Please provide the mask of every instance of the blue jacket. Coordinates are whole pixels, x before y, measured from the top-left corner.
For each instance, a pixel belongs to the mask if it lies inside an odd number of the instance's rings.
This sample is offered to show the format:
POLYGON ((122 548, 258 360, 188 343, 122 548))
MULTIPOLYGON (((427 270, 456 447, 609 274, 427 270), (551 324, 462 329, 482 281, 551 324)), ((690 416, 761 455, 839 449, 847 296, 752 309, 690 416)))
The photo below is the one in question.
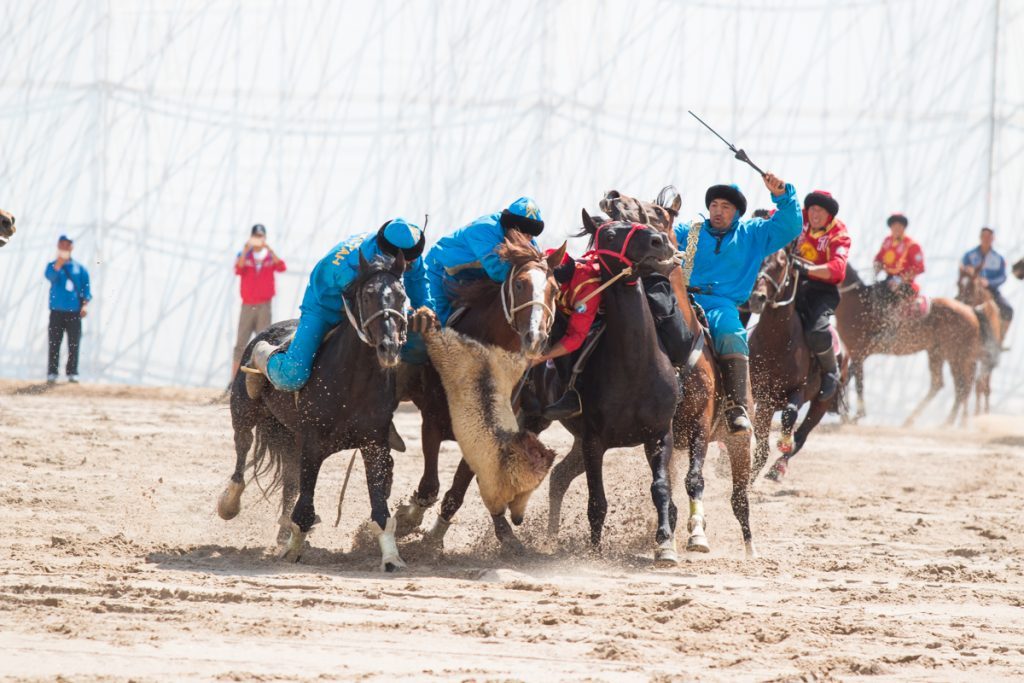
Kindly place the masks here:
MULTIPOLYGON (((500 224, 500 211, 480 218, 452 233, 441 238, 429 251, 427 258, 428 267, 443 269, 448 276, 466 276, 479 277, 484 274, 494 281, 504 282, 512 266, 499 257, 495 250, 504 242, 504 231, 500 224)), ((535 240, 531 240, 531 244, 537 246, 535 240)))
MULTIPOLYGON (((700 233, 690 285, 699 287, 707 294, 731 300, 737 305, 747 302, 764 258, 797 238, 802 231, 802 212, 794 187, 787 183, 784 194, 771 198, 778 210, 768 219, 753 218, 744 220, 735 219, 732 227, 719 239, 712 230, 709 221, 705 220, 700 233)), ((674 227, 680 250, 685 250, 689 225, 680 223, 674 227)))
MULTIPOLYGON (((313 269, 300 308, 302 314, 312 314, 333 325, 340 323, 344 316, 342 292, 357 277, 359 269, 359 252, 368 262, 381 254, 375 232, 353 235, 336 245, 313 269)), ((416 259, 402 277, 412 307, 430 306, 423 257, 416 259)))
POLYGON ((83 302, 91 301, 90 277, 87 270, 75 260, 71 259, 63 265, 60 271, 55 269, 56 260, 47 264, 44 273, 46 279, 50 281, 49 306, 51 310, 70 312, 80 312, 83 302))
POLYGON ((990 249, 987 255, 983 255, 980 246, 966 252, 962 259, 962 265, 974 268, 981 267, 980 274, 988 281, 990 288, 997 289, 1007 280, 1005 259, 994 250, 990 249))

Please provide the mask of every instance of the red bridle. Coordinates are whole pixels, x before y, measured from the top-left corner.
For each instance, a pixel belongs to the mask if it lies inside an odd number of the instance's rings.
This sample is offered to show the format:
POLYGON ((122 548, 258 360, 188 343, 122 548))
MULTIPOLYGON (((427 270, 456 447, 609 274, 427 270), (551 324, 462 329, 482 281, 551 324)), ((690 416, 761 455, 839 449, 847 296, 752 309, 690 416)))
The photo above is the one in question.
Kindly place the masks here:
MULTIPOLYGON (((632 223, 630 231, 625 239, 621 250, 617 252, 608 249, 596 248, 585 253, 582 257, 596 257, 604 269, 610 274, 616 274, 608 266, 603 257, 608 256, 613 257, 625 264, 627 268, 631 268, 635 263, 626 256, 630 241, 636 232, 647 228, 648 226, 637 223, 632 223)), ((600 245, 600 231, 617 222, 615 221, 609 221, 597 227, 594 241, 595 245, 600 245)))

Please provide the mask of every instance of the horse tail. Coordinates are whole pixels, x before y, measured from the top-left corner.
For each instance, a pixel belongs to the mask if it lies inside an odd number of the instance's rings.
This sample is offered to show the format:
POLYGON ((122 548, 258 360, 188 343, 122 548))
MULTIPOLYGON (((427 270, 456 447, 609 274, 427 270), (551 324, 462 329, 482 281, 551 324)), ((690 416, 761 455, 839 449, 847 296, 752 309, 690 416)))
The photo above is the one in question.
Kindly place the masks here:
POLYGON ((1001 349, 999 341, 989 318, 981 307, 974 307, 973 310, 979 324, 982 338, 982 354, 981 358, 982 370, 984 374, 990 373, 998 364, 1001 349))
POLYGON ((293 435, 275 420, 262 420, 255 426, 255 436, 252 452, 251 467, 253 472, 252 479, 257 485, 265 499, 281 488, 283 477, 283 467, 284 459, 290 456, 289 444, 293 435))

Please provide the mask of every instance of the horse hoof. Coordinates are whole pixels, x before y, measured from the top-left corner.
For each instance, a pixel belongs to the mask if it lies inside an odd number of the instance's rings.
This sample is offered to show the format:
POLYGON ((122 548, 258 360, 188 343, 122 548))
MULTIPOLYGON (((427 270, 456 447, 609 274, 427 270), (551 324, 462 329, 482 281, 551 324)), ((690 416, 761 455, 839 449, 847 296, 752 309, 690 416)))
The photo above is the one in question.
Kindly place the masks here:
POLYGON ((674 539, 662 542, 658 545, 655 551, 655 567, 674 567, 679 565, 679 558, 674 539))
POLYGON ((745 555, 748 560, 759 559, 760 555, 757 550, 752 540, 745 542, 745 555))
POLYGON ((786 438, 780 438, 777 443, 777 447, 780 452, 785 455, 791 454, 794 449, 794 443, 792 437, 786 438))
POLYGON ((382 571, 389 573, 395 573, 407 567, 406 563, 399 558, 399 559, 391 561, 382 561, 382 571))
POLYGON ((778 458, 769 471, 765 476, 765 478, 771 481, 780 482, 787 472, 787 465, 784 458, 778 458))
POLYGON ((425 512, 430 506, 430 504, 423 505, 415 497, 409 502, 398 507, 393 517, 396 522, 395 533, 396 537, 403 537, 410 534, 421 526, 425 512))
POLYGON ((281 552, 279 556, 281 560, 288 562, 296 563, 300 560, 305 549, 305 542, 307 533, 301 531, 298 526, 292 523, 289 537, 287 543, 281 552))
POLYGON ((518 557, 525 555, 527 551, 525 546, 514 535, 507 538, 500 539, 501 547, 503 553, 518 557))
POLYGON ((710 547, 706 536, 702 533, 695 533, 689 537, 686 548, 688 552, 710 553, 710 547))
POLYGON ((240 499, 245 487, 244 483, 230 481, 227 486, 218 499, 217 510, 219 516, 225 520, 231 520, 239 514, 240 510, 240 499))
POLYGON ((288 543, 291 533, 290 527, 282 524, 279 528, 276 538, 276 544, 280 547, 284 547, 288 543))

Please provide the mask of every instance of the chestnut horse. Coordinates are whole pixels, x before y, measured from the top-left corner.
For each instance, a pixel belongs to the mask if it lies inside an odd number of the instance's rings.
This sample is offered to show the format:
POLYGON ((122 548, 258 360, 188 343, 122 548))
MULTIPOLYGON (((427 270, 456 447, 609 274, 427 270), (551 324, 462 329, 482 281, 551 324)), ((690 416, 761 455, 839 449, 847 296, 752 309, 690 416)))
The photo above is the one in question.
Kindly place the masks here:
POLYGON ((978 376, 975 384, 976 406, 975 414, 989 413, 991 387, 991 376, 994 369, 998 364, 1005 336, 1005 330, 998 306, 991 292, 982 282, 978 268, 963 267, 958 280, 958 293, 956 299, 972 307, 979 320, 983 343, 978 376))
MULTIPOLYGON (((750 336, 750 366, 752 390, 755 403, 754 434, 756 440, 753 475, 757 476, 770 454, 769 433, 774 412, 782 411, 781 432, 778 447, 782 454, 766 477, 778 482, 785 474, 789 460, 801 450, 809 434, 829 409, 842 400, 842 384, 834 397, 827 401, 817 400, 821 371, 806 341, 802 322, 795 309, 800 275, 794 270, 791 250, 787 248, 770 255, 764 261, 749 302, 751 311, 760 317, 750 336), (808 402, 811 406, 795 435, 793 431, 800 406, 808 402)), ((837 356, 841 376, 845 374, 848 364, 847 354, 841 351, 837 356)))
MULTIPOLYGON (((749 522, 749 495, 751 454, 750 433, 730 434, 723 417, 724 388, 710 342, 703 338, 703 327, 691 302, 682 270, 677 268, 669 276, 678 305, 687 327, 702 343, 696 346, 691 356, 691 367, 683 378, 683 396, 676 409, 673 421, 674 447, 689 450, 689 465, 685 482, 690 505, 688 550, 706 552, 710 550, 705 532, 705 520, 702 501, 704 488, 703 465, 710 440, 716 440, 725 445, 731 466, 732 482, 731 503, 734 514, 740 525, 747 557, 757 557, 749 522)), ((614 190, 607 192, 599 205, 611 219, 644 223, 667 235, 672 243, 676 243, 673 227, 681 206, 681 199, 675 187, 666 185, 653 203, 631 197, 614 190)), ((558 502, 554 498, 556 482, 554 471, 551 479, 553 506, 558 502)))
MULTIPOLYGON (((512 266, 505 283, 498 283, 486 278, 464 284, 455 294, 456 307, 465 307, 465 312, 449 320, 450 327, 471 339, 532 357, 542 352, 547 343, 547 336, 554 319, 554 307, 558 289, 553 272, 564 256, 566 245, 546 257, 526 239, 512 232, 497 253, 512 266)), ((438 460, 441 441, 455 439, 446 395, 438 372, 430 363, 420 366, 402 365, 399 392, 400 400, 412 400, 422 414, 421 431, 424 471, 411 501, 396 512, 399 535, 407 534, 419 527, 426 509, 435 503, 439 494, 438 460)), ((437 524, 426 538, 432 545, 442 545, 445 532, 475 476, 465 460, 460 460, 450 490, 445 495, 437 524)), ((503 517, 494 519, 496 534, 503 546, 515 551, 523 549, 503 517)))
POLYGON ((955 391, 955 402, 946 422, 951 425, 959 416, 966 421, 968 400, 982 346, 980 327, 977 317, 969 306, 950 298, 933 298, 927 315, 910 318, 899 305, 881 309, 875 304, 877 297, 871 288, 885 285, 865 285, 852 266, 848 265, 846 277, 840 289, 841 299, 836 311, 837 328, 850 356, 850 373, 855 380, 858 397, 857 420, 866 414, 863 389, 863 363, 872 354, 907 355, 927 351, 930 374, 929 392, 907 418, 904 425, 910 426, 943 386, 943 365, 948 363, 952 373, 955 391))

